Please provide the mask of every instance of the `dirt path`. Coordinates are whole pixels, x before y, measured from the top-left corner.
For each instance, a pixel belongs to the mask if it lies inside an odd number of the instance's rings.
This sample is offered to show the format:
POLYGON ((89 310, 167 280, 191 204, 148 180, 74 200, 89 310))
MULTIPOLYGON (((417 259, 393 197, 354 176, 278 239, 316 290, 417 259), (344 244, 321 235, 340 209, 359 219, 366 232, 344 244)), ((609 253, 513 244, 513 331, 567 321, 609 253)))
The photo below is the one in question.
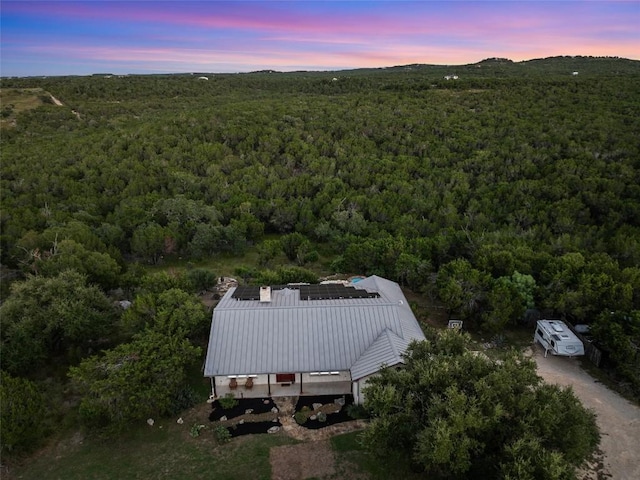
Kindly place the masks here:
POLYGON ((303 480, 309 478, 335 478, 336 472, 335 457, 329 441, 330 437, 355 430, 362 430, 366 423, 362 420, 355 420, 325 427, 320 429, 307 429, 297 424, 293 418, 297 397, 279 397, 273 399, 280 411, 279 417, 284 433, 291 437, 304 442, 300 444, 275 447, 270 450, 270 462, 272 469, 272 480, 303 480))
POLYGON ((50 97, 54 104, 58 106, 63 106, 63 103, 52 95, 50 93, 50 97))
POLYGON ((545 359, 542 350, 537 344, 533 354, 538 367, 538 374, 548 382, 565 386, 572 386, 575 393, 587 408, 592 409, 597 415, 597 422, 601 430, 602 437, 600 447, 604 454, 604 473, 608 473, 613 480, 635 480, 640 479, 640 409, 603 385, 593 378, 581 368, 577 359, 549 356, 545 359))

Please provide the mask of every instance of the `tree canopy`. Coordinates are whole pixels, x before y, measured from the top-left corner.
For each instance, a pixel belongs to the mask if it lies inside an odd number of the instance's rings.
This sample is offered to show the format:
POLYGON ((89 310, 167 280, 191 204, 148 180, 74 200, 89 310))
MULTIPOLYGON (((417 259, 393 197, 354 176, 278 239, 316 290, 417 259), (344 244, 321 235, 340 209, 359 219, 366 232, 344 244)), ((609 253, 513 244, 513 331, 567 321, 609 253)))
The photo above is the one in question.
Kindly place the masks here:
MULTIPOLYGON (((591 325, 595 344, 608 350, 617 376, 634 395, 640 395, 637 319, 640 304, 640 146, 636 137, 640 127, 640 62, 613 58, 560 57, 524 63, 493 59, 457 68, 458 81, 443 80, 452 67, 423 65, 338 72, 259 72, 237 75, 211 75, 209 82, 199 82, 191 75, 152 75, 27 78, 0 78, 0 87, 21 97, 49 92, 62 101, 63 107, 35 100, 30 109, 3 107, 0 156, 0 312, 3 372, 29 377, 63 369, 101 351, 106 360, 119 341, 124 355, 148 328, 173 340, 197 337, 201 313, 196 301, 184 294, 209 288, 216 276, 193 265, 248 252, 248 266, 236 270, 245 283, 315 282, 319 273, 379 274, 445 304, 450 315, 465 318, 465 325, 495 333, 521 319, 528 308, 591 325), (183 276, 157 272, 167 260, 188 270, 183 276), (133 309, 124 315, 112 302, 133 299, 133 309)), ((525 437, 510 450, 515 457, 538 441, 525 437)))
POLYGON ((106 296, 98 287, 87 284, 86 277, 72 270, 67 270, 53 277, 30 276, 27 280, 13 284, 11 296, 0 306, 0 316, 2 347, 2 369, 14 374, 27 375, 51 362, 64 365, 75 362, 109 343, 111 334, 115 333, 117 312, 106 296))
POLYGON ((393 457, 410 463, 430 478, 468 479, 472 478, 535 479, 575 479, 575 468, 587 459, 599 444, 599 433, 593 413, 585 409, 570 389, 546 384, 537 376, 534 362, 515 351, 499 362, 469 350, 469 336, 453 331, 430 332, 426 341, 413 343, 406 354, 404 367, 388 368, 370 379, 364 391, 365 403, 373 418, 370 426, 363 435, 365 445, 376 455, 393 457))

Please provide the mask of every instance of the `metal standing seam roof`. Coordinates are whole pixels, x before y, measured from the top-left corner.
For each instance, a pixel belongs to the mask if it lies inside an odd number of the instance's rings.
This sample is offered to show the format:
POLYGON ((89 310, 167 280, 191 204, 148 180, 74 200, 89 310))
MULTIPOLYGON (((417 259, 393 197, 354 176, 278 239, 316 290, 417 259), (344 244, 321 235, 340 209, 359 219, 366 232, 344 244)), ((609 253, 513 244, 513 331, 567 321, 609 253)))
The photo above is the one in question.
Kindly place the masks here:
POLYGON ((254 300, 237 300, 232 298, 234 289, 229 290, 214 309, 204 376, 290 372, 302 372, 352 370, 352 379, 360 378, 378 370, 382 364, 397 364, 410 341, 414 339, 421 340, 424 336, 398 284, 375 276, 359 281, 355 286, 380 293, 380 298, 358 298, 327 300, 300 300, 297 291, 290 289, 272 291, 272 301, 267 303, 254 300))
POLYGON ((372 374, 378 371, 382 365, 393 366, 403 362, 402 355, 406 350, 410 342, 399 337, 391 331, 386 329, 363 354, 350 369, 353 381, 372 374))

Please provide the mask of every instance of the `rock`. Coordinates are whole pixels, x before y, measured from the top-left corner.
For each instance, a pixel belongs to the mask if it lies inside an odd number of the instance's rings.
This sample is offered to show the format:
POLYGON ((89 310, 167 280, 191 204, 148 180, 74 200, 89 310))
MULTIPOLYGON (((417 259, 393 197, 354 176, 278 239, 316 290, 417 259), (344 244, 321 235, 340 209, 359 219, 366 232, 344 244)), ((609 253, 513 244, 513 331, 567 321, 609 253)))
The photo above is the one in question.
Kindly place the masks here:
POLYGON ((273 419, 272 422, 278 422, 278 418, 277 417, 273 419))
POLYGON ((154 420, 152 418, 148 418, 150 419, 147 419, 147 423, 149 426, 153 426, 154 424, 154 420))
POLYGON ((314 403, 312 404, 313 410, 316 410, 322 407, 323 404, 321 403, 314 403))
POLYGON ((246 420, 243 419, 239 420, 240 421, 237 423, 241 425, 245 423, 245 421, 246 420))
POLYGON ((268 403, 269 405, 270 401, 269 399, 265 399, 264 401, 263 399, 263 404, 267 405, 268 403))
POLYGON ((177 423, 182 425, 184 422, 181 416, 177 421, 177 423))
POLYGON ((278 413, 278 409, 277 407, 273 407, 271 410, 272 413, 278 413))
POLYGON ((267 433, 271 434, 276 433, 280 430, 280 427, 278 426, 272 426, 274 427, 270 427, 267 431, 267 433))
POLYGON ((337 398, 334 401, 334 403, 339 404, 337 405, 344 406, 346 402, 346 401, 345 396, 337 398))
POLYGON ((313 420, 312 421, 317 419, 317 415, 311 415, 309 418, 309 420, 313 420))
POLYGON ((221 421, 225 421, 227 420, 227 416, 223 416, 218 420, 221 421))
POLYGON ((249 414, 253 413, 254 410, 252 409, 246 409, 245 412, 245 414, 249 414))

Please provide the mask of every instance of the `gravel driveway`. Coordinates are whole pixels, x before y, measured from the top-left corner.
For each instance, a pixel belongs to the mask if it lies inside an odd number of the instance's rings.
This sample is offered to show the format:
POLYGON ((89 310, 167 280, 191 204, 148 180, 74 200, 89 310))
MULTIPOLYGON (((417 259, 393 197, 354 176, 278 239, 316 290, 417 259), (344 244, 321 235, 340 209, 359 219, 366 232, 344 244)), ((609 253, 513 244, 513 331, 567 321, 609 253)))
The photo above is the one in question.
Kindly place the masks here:
POLYGON ((608 473, 613 480, 640 480, 640 408, 634 405, 600 383, 579 367, 579 362, 576 358, 557 357, 550 355, 544 359, 544 352, 538 344, 534 348, 534 358, 538 367, 538 374, 548 382, 565 386, 571 385, 575 393, 586 407, 594 411, 597 415, 597 422, 600 428, 602 437, 600 447, 604 454, 604 473, 608 473))

